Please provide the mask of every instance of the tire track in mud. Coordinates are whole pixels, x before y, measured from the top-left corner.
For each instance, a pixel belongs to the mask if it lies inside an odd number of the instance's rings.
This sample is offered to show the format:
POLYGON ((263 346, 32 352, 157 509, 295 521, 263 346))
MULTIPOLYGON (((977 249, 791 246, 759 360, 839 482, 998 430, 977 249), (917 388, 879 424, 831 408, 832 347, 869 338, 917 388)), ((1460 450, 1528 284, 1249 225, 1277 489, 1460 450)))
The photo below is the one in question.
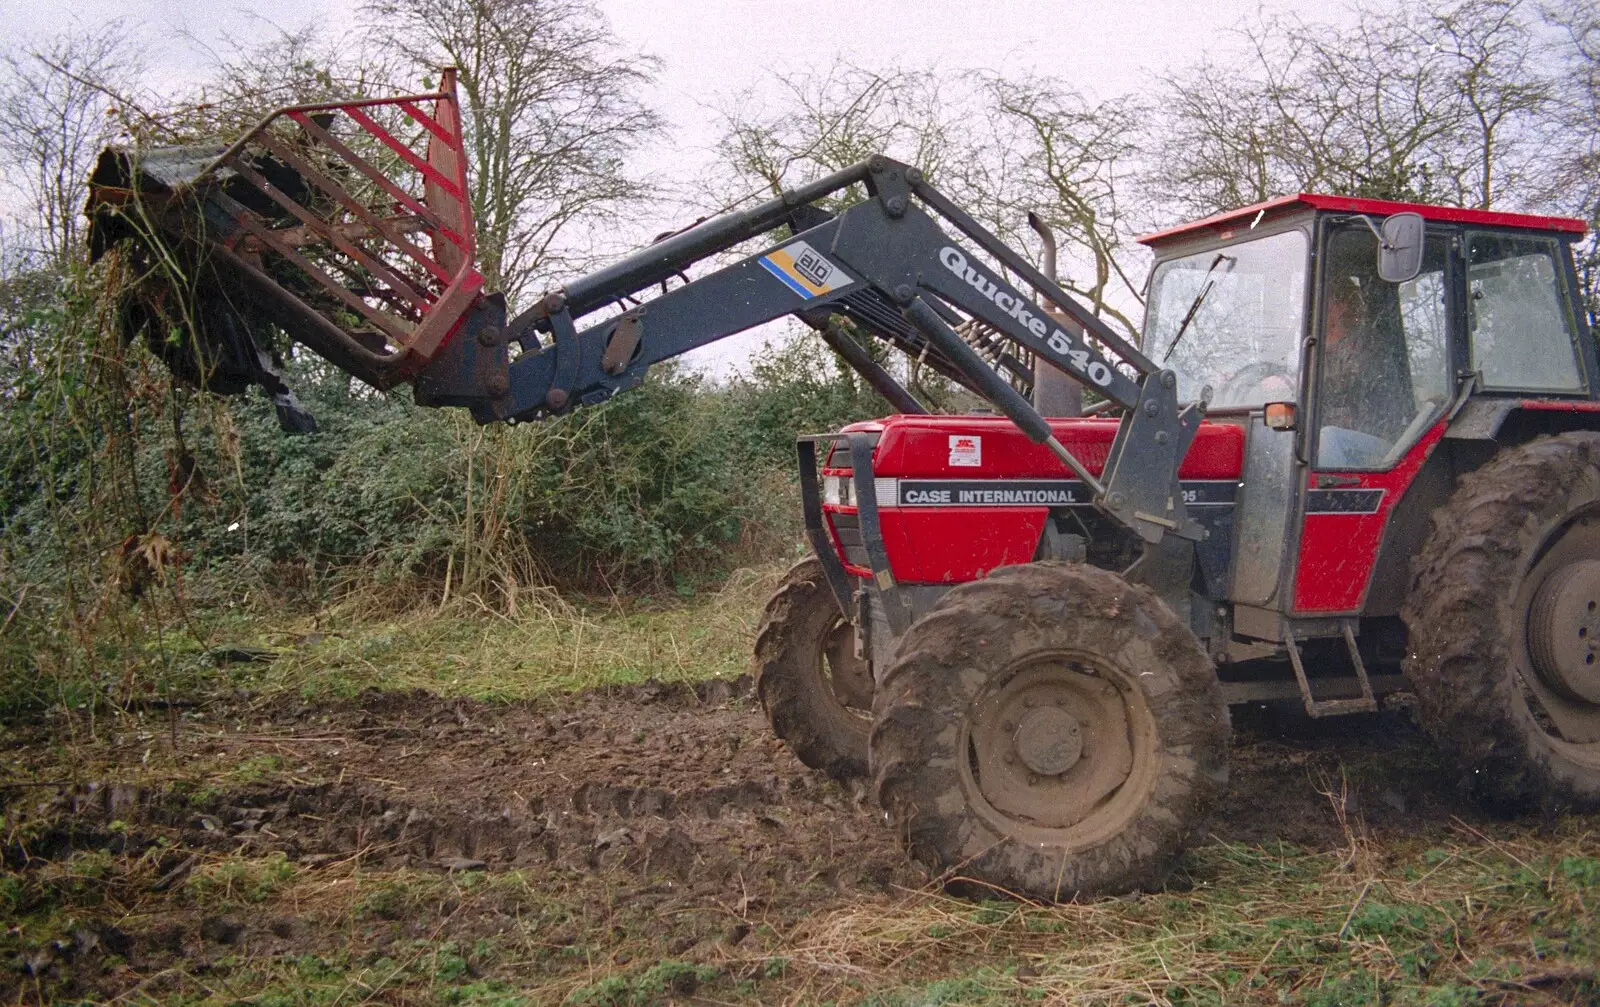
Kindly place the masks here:
MULTIPOLYGON (((256 709, 211 708, 177 734, 179 750, 214 759, 280 758, 276 779, 197 794, 111 783, 42 794, 0 793, 12 820, 48 823, 25 850, 7 848, 6 863, 90 846, 137 850, 162 831, 184 847, 284 854, 312 864, 360 855, 373 866, 459 869, 549 866, 590 874, 665 875, 692 888, 760 884, 767 899, 819 880, 835 893, 923 886, 927 878, 905 858, 863 785, 843 786, 803 767, 771 733, 746 679, 688 685, 653 683, 538 702, 482 703, 421 694, 368 694, 351 701, 319 705, 278 701, 256 709)), ((1255 716, 1238 723, 1229 792, 1215 814, 1211 834, 1226 841, 1268 842, 1282 838, 1309 847, 1337 848, 1346 841, 1329 802, 1349 764, 1346 813, 1378 831, 1407 831, 1481 818, 1421 734, 1398 713, 1325 724, 1255 716)))
MULTIPOLYGON (((191 726, 179 736, 179 747, 221 757, 278 755, 297 780, 247 784, 203 795, 113 783, 63 791, 18 812, 54 823, 24 850, 7 849, 8 864, 30 857, 54 858, 72 848, 112 846, 114 852, 138 852, 164 833, 181 849, 235 850, 256 856, 281 851, 297 862, 315 864, 356 856, 379 867, 500 868, 541 866, 600 875, 664 876, 690 888, 725 892, 732 883, 744 899, 787 901, 795 889, 817 884, 828 893, 920 886, 925 880, 904 858, 861 787, 845 788, 807 770, 773 739, 744 679, 687 686, 657 684, 570 697, 555 703, 482 704, 417 694, 368 696, 333 706, 288 705, 233 718, 231 732, 191 726)), ((221 709, 205 718, 214 724, 230 717, 221 709)))

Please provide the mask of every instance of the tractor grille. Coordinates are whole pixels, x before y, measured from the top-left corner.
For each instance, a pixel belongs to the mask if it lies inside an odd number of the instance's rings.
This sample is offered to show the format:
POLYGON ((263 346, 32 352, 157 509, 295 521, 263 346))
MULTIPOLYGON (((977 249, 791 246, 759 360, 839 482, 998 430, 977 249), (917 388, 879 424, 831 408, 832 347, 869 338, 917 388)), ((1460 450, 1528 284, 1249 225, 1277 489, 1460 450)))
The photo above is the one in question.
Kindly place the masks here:
POLYGON ((835 470, 842 470, 847 473, 853 473, 853 460, 848 444, 842 441, 836 441, 831 445, 825 458, 824 467, 835 470))
POLYGON ((862 539, 858 515, 854 513, 844 513, 831 510, 828 514, 836 537, 842 548, 846 564, 862 568, 869 568, 870 564, 862 539))

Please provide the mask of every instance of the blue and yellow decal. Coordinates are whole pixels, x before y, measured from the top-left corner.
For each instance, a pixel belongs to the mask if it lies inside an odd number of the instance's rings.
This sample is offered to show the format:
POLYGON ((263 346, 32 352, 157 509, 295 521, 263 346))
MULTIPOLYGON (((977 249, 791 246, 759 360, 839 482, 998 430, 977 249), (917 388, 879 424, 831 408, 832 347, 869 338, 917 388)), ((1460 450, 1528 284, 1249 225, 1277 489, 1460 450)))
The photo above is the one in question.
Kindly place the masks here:
POLYGON ((795 241, 762 257, 759 261, 764 268, 803 298, 810 299, 818 297, 855 282, 854 278, 816 251, 806 241, 795 241))

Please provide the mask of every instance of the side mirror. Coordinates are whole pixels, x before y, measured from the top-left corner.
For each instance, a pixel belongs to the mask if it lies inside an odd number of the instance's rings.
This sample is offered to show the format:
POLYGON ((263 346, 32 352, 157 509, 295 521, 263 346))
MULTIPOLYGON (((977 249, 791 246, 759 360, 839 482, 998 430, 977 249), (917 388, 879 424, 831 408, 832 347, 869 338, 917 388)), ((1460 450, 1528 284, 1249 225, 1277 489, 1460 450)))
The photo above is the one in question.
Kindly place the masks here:
POLYGON ((1270 402, 1265 404, 1263 414, 1264 423, 1267 428, 1278 431, 1294 431, 1297 426, 1297 408, 1295 402, 1270 402))
POLYGON ((1424 248, 1425 223, 1422 217, 1413 211, 1391 215, 1384 220, 1379 238, 1378 267, 1379 276, 1387 282, 1402 283, 1414 279, 1421 271, 1424 248))

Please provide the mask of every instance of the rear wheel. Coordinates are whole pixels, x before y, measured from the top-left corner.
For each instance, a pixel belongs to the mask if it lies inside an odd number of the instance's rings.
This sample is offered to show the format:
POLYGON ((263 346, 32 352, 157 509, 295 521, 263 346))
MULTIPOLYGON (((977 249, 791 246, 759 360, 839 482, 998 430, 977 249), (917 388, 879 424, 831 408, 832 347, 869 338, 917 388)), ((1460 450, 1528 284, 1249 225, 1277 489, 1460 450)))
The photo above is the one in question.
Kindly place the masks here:
POLYGON ((1498 810, 1600 808, 1600 432, 1575 432, 1542 438, 1506 450, 1482 468, 1463 476, 1453 497, 1435 514, 1433 530, 1419 556, 1405 613, 1410 635, 1406 671, 1419 698, 1419 717, 1438 742, 1455 755, 1477 797, 1498 810))
POLYGON ((1103 569, 1045 562, 997 571, 988 578, 953 589, 904 636, 878 690, 871 753, 879 799, 917 859, 959 888, 985 887, 1051 900, 1159 885, 1225 785, 1229 719, 1212 666, 1193 635, 1153 593, 1103 569))
POLYGON ((784 740, 802 763, 838 779, 861 777, 867 774, 867 739, 870 728, 873 681, 869 663, 854 655, 854 629, 844 617, 826 581, 819 561, 812 556, 793 566, 767 604, 755 646, 756 689, 776 736, 784 740))

